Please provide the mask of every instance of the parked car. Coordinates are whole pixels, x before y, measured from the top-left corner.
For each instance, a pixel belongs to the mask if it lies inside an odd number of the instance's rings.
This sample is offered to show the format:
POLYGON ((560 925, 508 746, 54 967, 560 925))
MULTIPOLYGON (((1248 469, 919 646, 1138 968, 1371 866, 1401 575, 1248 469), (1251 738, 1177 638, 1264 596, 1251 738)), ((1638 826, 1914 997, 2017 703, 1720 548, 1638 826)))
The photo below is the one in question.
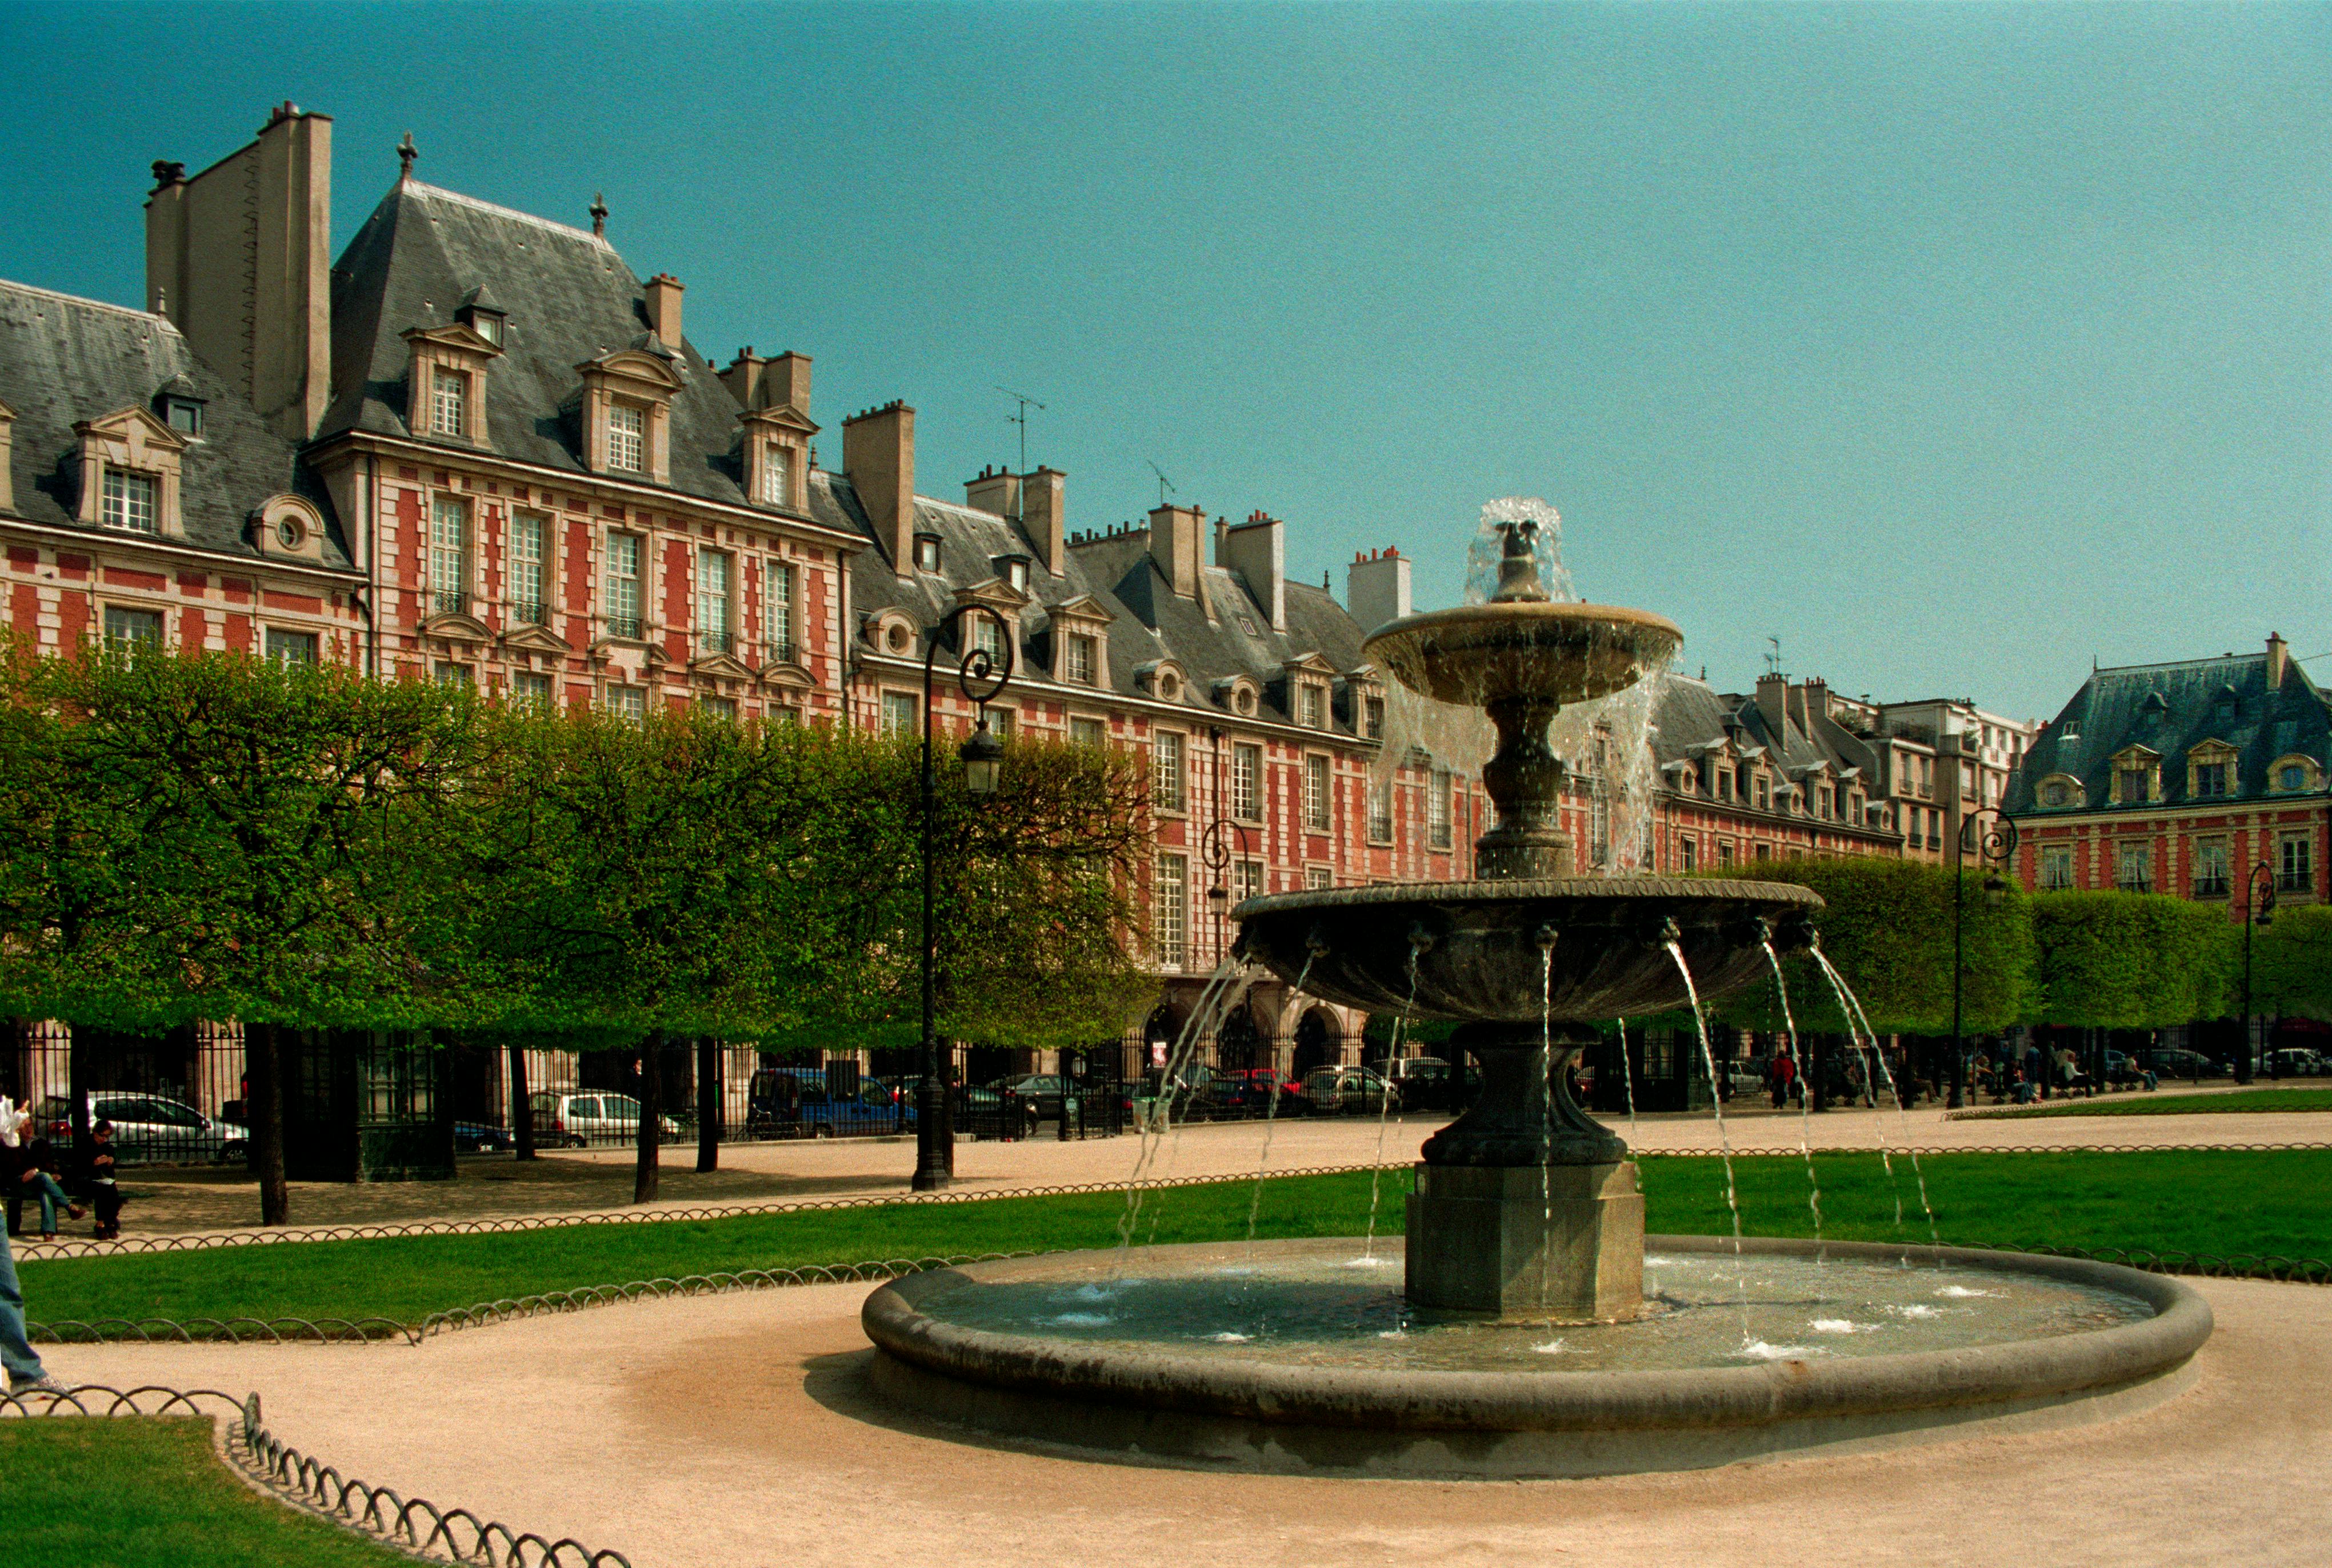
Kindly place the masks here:
POLYGON ((456 1120, 452 1130, 456 1153, 511 1152, 516 1146, 514 1134, 507 1129, 489 1123, 456 1120))
POLYGON ((2311 1076, 2322 1075, 2326 1070, 2326 1064, 2317 1052, 2309 1048, 2286 1047, 2268 1052, 2261 1070, 2271 1076, 2311 1076))
POLYGON ((954 1131, 967 1136, 1003 1139, 1034 1137, 1043 1118, 1037 1102, 1012 1100, 1008 1114, 1003 1085, 1008 1080, 997 1080, 989 1085, 957 1088, 953 1112, 954 1131))
POLYGON ((1370 1114, 1387 1114, 1400 1107, 1400 1090, 1370 1068, 1347 1066, 1316 1068, 1305 1076, 1302 1092, 1313 1109, 1321 1114, 1355 1113, 1370 1114))
POLYGON ((882 1133, 916 1124, 916 1115, 911 1085, 903 1092, 879 1079, 862 1078, 855 1090, 837 1089, 823 1067, 763 1068, 754 1073, 748 1089, 748 1131, 754 1136, 807 1136, 817 1138, 882 1133))
POLYGON ((2127 1054, 2119 1050, 2108 1048, 2105 1054, 2104 1076, 2107 1082, 2113 1085, 2125 1085, 2135 1082, 2141 1076, 2141 1070, 2127 1054))
POLYGON ((1288 1074, 1273 1068, 1247 1068, 1229 1073, 1228 1107, 1249 1114, 1279 1116, 1305 1114, 1312 1108, 1304 1098, 1300 1083, 1288 1074))
POLYGON ((1437 1056, 1414 1056, 1381 1063, 1378 1069, 1397 1087, 1400 1109, 1448 1109, 1455 1081, 1450 1062, 1437 1056))
MULTIPOLYGON (((637 1137, 642 1106, 635 1097, 612 1091, 585 1091, 568 1093, 538 1093, 530 1096, 537 1147, 615 1145, 637 1137)), ((670 1116, 658 1117, 658 1130, 663 1140, 680 1136, 680 1125, 670 1116)))
POLYGON ((2222 1076, 2227 1071, 2222 1065, 2193 1050, 2176 1047, 2155 1047, 2149 1052, 2150 1062, 2159 1076, 2165 1077, 2207 1077, 2222 1076))
MULTIPOLYGON (((97 1091, 84 1095, 91 1125, 101 1119, 112 1123, 117 1161, 123 1164, 240 1161, 247 1156, 249 1133, 243 1124, 206 1115, 181 1101, 159 1095, 124 1091, 97 1091)), ((48 1128, 51 1139, 61 1141, 72 1135, 71 1102, 65 1095, 51 1095, 41 1100, 35 1114, 48 1128)))
POLYGON ((1041 1074, 1023 1074, 1010 1078, 996 1080, 989 1086, 1010 1092, 1027 1104, 1035 1106, 1040 1118, 1048 1121, 1057 1121, 1062 1114, 1064 1090, 1063 1081, 1057 1075, 1041 1074))

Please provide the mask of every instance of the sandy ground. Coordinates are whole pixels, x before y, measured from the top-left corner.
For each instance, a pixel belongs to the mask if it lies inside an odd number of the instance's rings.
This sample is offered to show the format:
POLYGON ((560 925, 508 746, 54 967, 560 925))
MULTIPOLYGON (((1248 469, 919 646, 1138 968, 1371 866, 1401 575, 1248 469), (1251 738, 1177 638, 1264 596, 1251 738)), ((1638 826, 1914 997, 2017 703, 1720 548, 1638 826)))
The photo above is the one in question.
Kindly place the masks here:
MULTIPOLYGON (((1874 1149, 1878 1146, 2060 1148, 2311 1143, 2332 1144, 2332 1114, 2270 1113, 1949 1120, 1933 1106, 1910 1111, 1832 1110, 1802 1125, 1798 1112, 1777 1114, 1761 1104, 1729 1116, 1726 1130, 1735 1152, 1795 1152, 1807 1133, 1818 1148, 1874 1149)), ((632 1180, 630 1151, 588 1151, 519 1162, 504 1155, 464 1158, 456 1181, 370 1184, 295 1183, 292 1222, 305 1227, 601 1211, 629 1207, 632 1180)), ((721 1171, 696 1174, 693 1148, 666 1149, 660 1208, 904 1194, 915 1156, 912 1141, 840 1140, 729 1146, 721 1171)), ((1371 1162, 1379 1154, 1380 1126, 1365 1117, 1193 1125, 1169 1141, 1153 1162, 1157 1176, 1246 1176, 1267 1165, 1274 1170, 1371 1162)), ((1137 1137, 1063 1143, 1043 1136, 1027 1142, 960 1142, 957 1152, 958 1186, 969 1191, 1123 1181, 1140 1152, 1137 1137)), ((192 1234, 247 1227, 256 1220, 256 1186, 241 1171, 139 1172, 126 1182, 125 1235, 192 1234)), ((1706 1115, 1665 1115, 1614 1123, 1638 1149, 1716 1152, 1718 1130, 1706 1115)), ((1442 1117, 1397 1118, 1381 1130, 1384 1158, 1409 1162, 1442 1117)), ((65 1232, 85 1236, 87 1220, 65 1232)))
POLYGON ((862 1386, 867 1351, 855 1317, 863 1285, 642 1304, 437 1338, 417 1348, 108 1346, 57 1350, 51 1367, 68 1380, 260 1390, 278 1436, 356 1476, 520 1525, 624 1551, 639 1568, 774 1563, 951 1564, 1085 1563, 1168 1554, 1179 1568, 1209 1564, 1476 1563, 1563 1561, 1892 1563, 2321 1563, 2332 1458, 2324 1413, 2332 1392, 2332 1290, 2205 1280, 2219 1327, 2199 1359, 2196 1386, 2158 1409, 2101 1424, 2038 1434, 1976 1436, 1892 1454, 1801 1458, 1669 1476, 1540 1483, 1370 1482, 1151 1469, 963 1440, 881 1407, 862 1386))

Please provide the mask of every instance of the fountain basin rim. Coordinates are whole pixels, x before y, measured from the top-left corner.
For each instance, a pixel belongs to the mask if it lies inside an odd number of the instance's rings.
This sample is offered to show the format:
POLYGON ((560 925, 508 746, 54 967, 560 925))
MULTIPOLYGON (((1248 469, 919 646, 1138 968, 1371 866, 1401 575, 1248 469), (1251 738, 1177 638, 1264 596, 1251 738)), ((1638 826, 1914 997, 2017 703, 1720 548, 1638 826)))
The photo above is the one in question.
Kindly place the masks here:
MULTIPOLYGON (((2017 1271, 2132 1296, 2155 1309, 2154 1317, 2079 1333, 1934 1352, 1632 1372, 1396 1371, 1259 1362, 968 1329, 924 1315, 915 1304, 960 1280, 1023 1278, 1076 1253, 976 1265, 894 1279, 871 1294, 861 1310, 862 1327, 881 1353, 928 1376, 1005 1392, 1274 1426, 1399 1433, 1591 1432, 1685 1433, 2052 1402, 2127 1389, 2178 1371, 2209 1338, 2214 1322, 2206 1300, 2176 1278, 2087 1260, 1962 1248, 1830 1242, 1820 1250, 1831 1257, 2017 1271)), ((1730 1252, 1730 1238, 1647 1236, 1647 1247, 1662 1251, 1730 1252)), ((1750 1255, 1813 1257, 1815 1242, 1748 1238, 1741 1246, 1750 1255)), ((1339 1245, 1304 1240, 1260 1244, 1274 1250, 1339 1245)), ((1198 1244, 1161 1252, 1216 1251, 1221 1244, 1198 1244)))
POLYGON ((1411 636, 1421 632, 1468 629, 1493 633, 1508 628, 1570 623, 1591 626, 1620 626, 1662 635, 1681 644, 1684 636, 1676 623, 1657 613, 1631 607, 1580 601, 1539 600, 1471 604, 1414 613, 1377 627, 1365 640, 1364 651, 1381 641, 1411 636))
POLYGON ((1245 899, 1229 912, 1235 921, 1295 911, 1355 908, 1391 904, 1482 905, 1564 900, 1619 903, 1655 899, 1689 903, 1727 901, 1795 905, 1810 913, 1825 908, 1825 901, 1812 889, 1797 884, 1712 877, 1681 877, 1647 875, 1377 884, 1363 887, 1297 890, 1245 899))

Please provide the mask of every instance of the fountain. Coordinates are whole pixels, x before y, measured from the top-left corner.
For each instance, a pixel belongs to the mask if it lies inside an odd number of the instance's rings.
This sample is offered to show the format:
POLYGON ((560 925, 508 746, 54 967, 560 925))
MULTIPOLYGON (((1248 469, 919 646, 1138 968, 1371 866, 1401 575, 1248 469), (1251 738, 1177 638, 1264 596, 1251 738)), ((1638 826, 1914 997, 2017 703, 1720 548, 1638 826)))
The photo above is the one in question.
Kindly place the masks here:
POLYGON ((1797 884, 1649 875, 1580 877, 1559 815, 1566 772, 1547 735, 1559 709, 1620 692, 1674 655, 1681 633, 1659 616, 1549 598, 1527 520, 1504 523, 1498 586, 1484 603, 1403 617, 1369 638, 1371 656, 1426 697, 1486 709, 1499 744, 1481 773, 1497 820, 1477 844, 1477 881, 1289 892, 1239 904, 1240 955, 1311 994, 1368 1010, 1458 1022, 1453 1040, 1481 1065, 1479 1098, 1421 1147, 1398 1288, 1348 1241, 1155 1248, 979 1265, 893 1281, 864 1307, 878 1389, 923 1412, 984 1429, 1142 1458, 1279 1469, 1514 1477, 1705 1465, 1797 1448, 1900 1439, 1976 1422, 2026 1424, 2099 1416, 2169 1396, 2212 1326, 2207 1305, 2183 1284, 2106 1265, 1950 1249, 1751 1239, 1729 1238, 1656 1237, 1661 1286, 1647 1296, 1644 1204, 1625 1142, 1585 1114, 1572 1097, 1569 1069, 1601 1019, 1683 1010, 1778 970, 1775 954, 1810 944, 1821 899, 1797 884))

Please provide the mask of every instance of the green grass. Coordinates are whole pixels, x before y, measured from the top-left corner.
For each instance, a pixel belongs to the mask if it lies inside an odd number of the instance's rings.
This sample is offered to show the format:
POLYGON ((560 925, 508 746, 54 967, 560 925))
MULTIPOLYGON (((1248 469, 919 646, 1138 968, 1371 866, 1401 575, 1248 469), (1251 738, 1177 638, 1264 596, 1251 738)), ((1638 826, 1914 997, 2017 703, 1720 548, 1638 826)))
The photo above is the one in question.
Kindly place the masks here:
POLYGON ((2285 1112, 2332 1112, 2332 1088, 2263 1088, 2216 1094, 2122 1095, 2103 1100, 2052 1100, 2034 1107, 1992 1109, 1962 1114, 1954 1119, 1965 1120, 2040 1117, 2285 1112))
POLYGON ((195 1419, 62 1417, 0 1421, 0 1498, 5 1498, 5 1560, 51 1568, 205 1568, 217 1563, 265 1563, 273 1568, 381 1568, 412 1560, 251 1491, 224 1467, 211 1447, 210 1422, 195 1419))
MULTIPOLYGON (((699 1273, 928 1256, 1113 1246, 1122 1197, 1094 1194, 798 1212, 694 1222, 591 1226, 502 1235, 397 1238, 27 1263, 21 1266, 30 1317, 44 1322, 122 1317, 384 1317, 416 1324, 431 1312, 531 1293, 699 1273)), ((1928 1154, 1921 1164, 1945 1241, 2332 1257, 2332 1209, 2320 1198, 2332 1184, 2332 1152, 2148 1151, 1928 1154)), ((1911 1162, 1898 1155, 1891 1181, 1875 1153, 1817 1157, 1827 1235, 1831 1239, 1927 1239, 1911 1162)), ((1361 1174, 1275 1180, 1266 1184, 1256 1234, 1266 1238, 1359 1234, 1368 1220, 1370 1178, 1361 1174)), ((1652 1230, 1728 1234, 1723 1169, 1712 1157, 1657 1157, 1641 1163, 1652 1230)), ((1242 1181, 1153 1193, 1145 1201, 1141 1238, 1165 1243, 1243 1238, 1255 1184, 1242 1181)), ((1811 1235, 1805 1162, 1792 1155, 1735 1161, 1744 1229, 1758 1235, 1811 1235)), ((1381 1235, 1400 1233, 1408 1171, 1388 1171, 1377 1220, 1381 1235)))

